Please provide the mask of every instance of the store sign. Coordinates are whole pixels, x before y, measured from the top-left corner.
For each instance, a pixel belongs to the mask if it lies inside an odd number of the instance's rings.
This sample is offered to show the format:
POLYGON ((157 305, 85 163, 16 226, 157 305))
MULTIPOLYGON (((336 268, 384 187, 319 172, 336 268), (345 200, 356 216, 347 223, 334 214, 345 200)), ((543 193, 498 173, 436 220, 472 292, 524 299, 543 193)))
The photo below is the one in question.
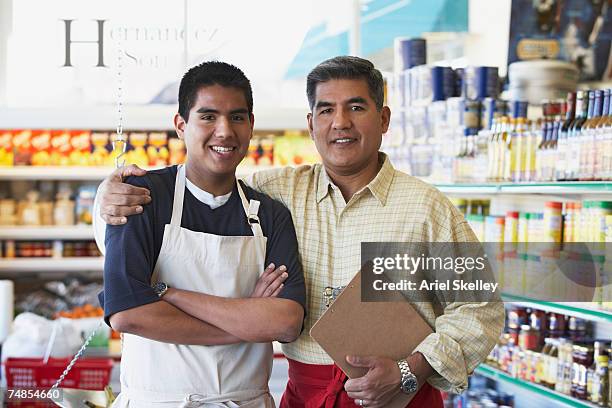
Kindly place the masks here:
POLYGON ((7 39, 0 38, 0 42, 7 41, 8 59, 0 63, 6 65, 8 105, 12 107, 82 106, 113 105, 117 102, 119 64, 123 85, 124 104, 146 104, 160 101, 176 103, 177 83, 188 68, 202 61, 215 59, 230 62, 243 69, 252 81, 257 98, 257 106, 277 104, 288 101, 303 105, 303 88, 299 86, 299 95, 287 94, 282 82, 287 66, 299 48, 309 24, 309 4, 278 0, 206 2, 197 0, 152 2, 145 0, 86 2, 78 0, 14 0, 12 30, 7 39))

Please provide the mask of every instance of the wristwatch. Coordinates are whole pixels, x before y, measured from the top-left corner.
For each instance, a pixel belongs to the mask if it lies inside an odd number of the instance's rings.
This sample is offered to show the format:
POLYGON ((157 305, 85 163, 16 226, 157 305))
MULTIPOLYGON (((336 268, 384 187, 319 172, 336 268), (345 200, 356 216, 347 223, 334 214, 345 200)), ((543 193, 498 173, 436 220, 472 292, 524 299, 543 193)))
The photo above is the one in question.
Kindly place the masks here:
POLYGON ((153 289, 158 296, 159 297, 161 298, 167 291, 169 287, 166 283, 162 282, 158 282, 153 285, 152 286, 153 289))
POLYGON ((401 377, 400 388, 403 393, 410 395, 416 392, 418 388, 418 381, 415 375, 411 371, 407 361, 404 359, 396 361, 401 373, 401 377))

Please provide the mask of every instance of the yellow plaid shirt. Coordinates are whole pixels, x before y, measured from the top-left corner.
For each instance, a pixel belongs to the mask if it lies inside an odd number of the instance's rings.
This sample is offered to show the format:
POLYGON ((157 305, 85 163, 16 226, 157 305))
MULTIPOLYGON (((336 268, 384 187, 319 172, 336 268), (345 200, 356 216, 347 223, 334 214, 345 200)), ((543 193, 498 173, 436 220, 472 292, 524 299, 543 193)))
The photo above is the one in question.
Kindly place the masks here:
MULTIPOLYGON (((307 316, 303 332, 296 342, 283 345, 283 351, 288 358, 311 364, 333 364, 332 360, 310 336, 309 331, 322 314, 324 307, 323 288, 330 286, 336 287, 346 285, 361 267, 361 242, 476 242, 476 237, 462 215, 443 194, 433 187, 413 177, 394 169, 386 155, 379 153, 383 165, 377 176, 346 203, 339 189, 330 181, 322 164, 262 171, 251 175, 247 180, 253 187, 284 203, 291 211, 297 235, 307 292, 307 316)), ((467 379, 478 364, 484 360, 500 336, 504 322, 504 309, 502 303, 442 303, 444 310, 434 310, 433 304, 418 302, 415 307, 435 331, 414 350, 421 352, 437 373, 428 382, 440 389, 461 392, 467 388, 467 379)))

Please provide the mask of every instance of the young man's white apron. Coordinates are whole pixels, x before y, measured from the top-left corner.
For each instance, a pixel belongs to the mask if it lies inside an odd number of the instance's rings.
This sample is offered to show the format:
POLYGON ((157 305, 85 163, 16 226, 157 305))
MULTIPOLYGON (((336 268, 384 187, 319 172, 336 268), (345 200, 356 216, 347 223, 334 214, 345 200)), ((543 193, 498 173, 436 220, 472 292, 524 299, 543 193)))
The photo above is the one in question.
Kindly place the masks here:
MULTIPOLYGON (((197 346, 177 345, 159 342, 126 333, 123 337, 123 348, 121 366, 121 392, 113 407, 228 407, 263 408, 274 407, 274 401, 269 393, 268 382, 271 372, 273 356, 271 343, 243 343, 221 346, 197 346)), ((178 166, 171 222, 165 228, 161 250, 153 273, 152 282, 162 281, 175 288, 191 290, 224 297, 249 297, 264 268, 267 238, 263 236, 259 223, 251 223, 254 236, 220 236, 181 228, 181 223, 186 179, 184 166, 178 166)), ((238 191, 248 220, 257 219, 259 201, 248 202, 239 182, 238 191)))

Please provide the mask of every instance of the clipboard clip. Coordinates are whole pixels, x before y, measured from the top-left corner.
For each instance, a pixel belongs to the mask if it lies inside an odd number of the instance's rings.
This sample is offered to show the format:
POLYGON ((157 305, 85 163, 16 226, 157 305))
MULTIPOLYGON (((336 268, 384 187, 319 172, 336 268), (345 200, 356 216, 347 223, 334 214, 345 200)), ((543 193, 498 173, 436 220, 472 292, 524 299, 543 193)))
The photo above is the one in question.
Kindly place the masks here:
POLYGON ((324 303, 326 308, 329 308, 333 302, 340 294, 346 287, 347 286, 333 287, 329 286, 324 288, 323 293, 324 303))

